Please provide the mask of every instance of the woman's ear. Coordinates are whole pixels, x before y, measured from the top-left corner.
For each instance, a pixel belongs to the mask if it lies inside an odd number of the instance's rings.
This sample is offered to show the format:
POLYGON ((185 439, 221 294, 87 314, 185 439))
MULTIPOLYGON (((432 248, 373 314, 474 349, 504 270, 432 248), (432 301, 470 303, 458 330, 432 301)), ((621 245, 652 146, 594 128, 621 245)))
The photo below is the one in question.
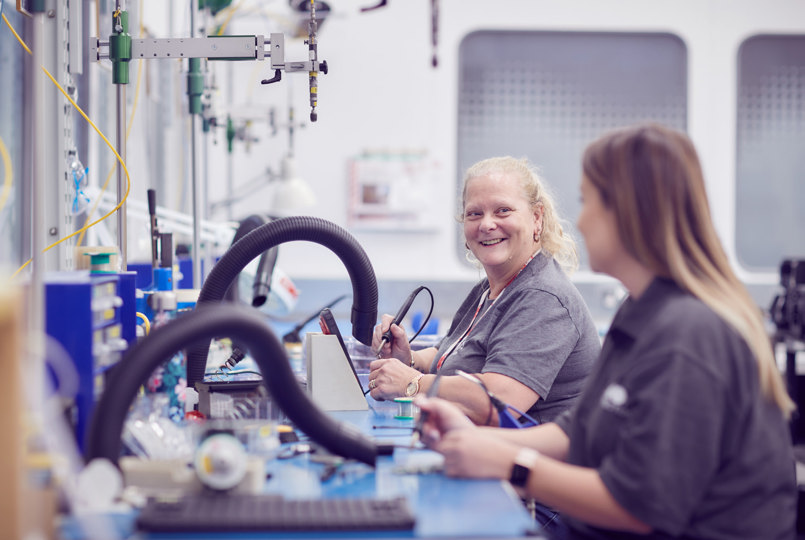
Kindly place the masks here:
POLYGON ((534 206, 534 229, 533 236, 535 242, 540 242, 544 226, 543 219, 544 212, 544 208, 541 203, 534 206))
POLYGON ((540 228, 542 227, 542 220, 544 213, 544 207, 541 203, 537 203, 534 208, 535 227, 540 228))

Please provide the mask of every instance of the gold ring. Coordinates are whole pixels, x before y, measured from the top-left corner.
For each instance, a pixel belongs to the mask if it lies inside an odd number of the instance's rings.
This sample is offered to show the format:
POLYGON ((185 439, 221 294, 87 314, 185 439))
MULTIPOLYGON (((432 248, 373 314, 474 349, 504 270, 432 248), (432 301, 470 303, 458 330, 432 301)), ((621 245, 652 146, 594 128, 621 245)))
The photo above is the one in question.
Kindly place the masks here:
POLYGON ((369 383, 369 387, 370 389, 374 389, 376 386, 376 380, 370 380, 369 383))

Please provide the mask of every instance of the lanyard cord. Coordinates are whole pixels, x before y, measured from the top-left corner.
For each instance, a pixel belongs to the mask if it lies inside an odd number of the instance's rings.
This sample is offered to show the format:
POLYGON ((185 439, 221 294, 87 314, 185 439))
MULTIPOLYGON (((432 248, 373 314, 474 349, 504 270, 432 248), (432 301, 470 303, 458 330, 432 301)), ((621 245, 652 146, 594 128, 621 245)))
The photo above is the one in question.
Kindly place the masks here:
MULTIPOLYGON (((488 288, 483 291, 478 305, 472 319, 469 324, 466 330, 459 338, 455 340, 440 358, 437 364, 437 371, 440 369, 445 360, 462 341, 469 335, 475 324, 479 312, 489 293, 489 289, 488 288)), ((495 298, 481 316, 481 318, 490 310, 499 296, 495 298)))
POLYGON ((504 293, 508 287, 531 261, 540 251, 539 249, 530 257, 516 274, 506 283, 501 291, 482 314, 478 317, 480 311, 489 294, 490 288, 485 289, 482 294, 475 312, 465 332, 456 340, 450 346, 440 358, 436 367, 437 372, 442 366, 447 357, 467 338, 473 329, 480 321, 491 309, 497 301, 504 293))

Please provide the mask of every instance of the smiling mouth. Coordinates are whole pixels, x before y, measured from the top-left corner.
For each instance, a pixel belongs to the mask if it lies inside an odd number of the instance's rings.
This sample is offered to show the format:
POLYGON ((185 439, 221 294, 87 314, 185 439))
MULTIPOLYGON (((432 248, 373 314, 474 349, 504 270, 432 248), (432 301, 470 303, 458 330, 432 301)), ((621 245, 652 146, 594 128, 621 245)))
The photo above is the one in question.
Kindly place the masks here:
POLYGON ((503 242, 505 240, 500 238, 499 238, 497 239, 481 241, 480 240, 480 244, 484 246, 489 246, 496 245, 503 242))

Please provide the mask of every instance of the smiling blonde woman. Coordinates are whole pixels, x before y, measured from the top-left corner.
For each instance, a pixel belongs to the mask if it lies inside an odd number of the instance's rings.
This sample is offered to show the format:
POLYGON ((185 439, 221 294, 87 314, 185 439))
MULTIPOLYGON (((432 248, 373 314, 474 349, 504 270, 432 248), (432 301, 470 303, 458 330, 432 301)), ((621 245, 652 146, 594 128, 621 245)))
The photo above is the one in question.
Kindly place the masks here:
MULTIPOLYGON (((573 404, 600 349, 600 341, 588 309, 568 275, 577 264, 574 244, 562 229, 551 198, 533 166, 526 160, 509 157, 495 157, 476 163, 465 174, 461 217, 467 249, 483 268, 485 277, 473 287, 460 307, 447 334, 438 347, 412 352, 403 328, 392 326, 393 343, 380 350, 384 358, 370 364, 371 395, 380 400, 425 392, 438 374, 442 374, 438 395, 457 403, 465 414, 478 424, 497 424, 498 419, 487 396, 472 382, 455 374, 460 370, 475 375, 499 398, 541 422, 550 421, 573 404)), ((375 330, 375 347, 380 345, 380 335, 389 328, 392 317, 386 314, 375 330)))

